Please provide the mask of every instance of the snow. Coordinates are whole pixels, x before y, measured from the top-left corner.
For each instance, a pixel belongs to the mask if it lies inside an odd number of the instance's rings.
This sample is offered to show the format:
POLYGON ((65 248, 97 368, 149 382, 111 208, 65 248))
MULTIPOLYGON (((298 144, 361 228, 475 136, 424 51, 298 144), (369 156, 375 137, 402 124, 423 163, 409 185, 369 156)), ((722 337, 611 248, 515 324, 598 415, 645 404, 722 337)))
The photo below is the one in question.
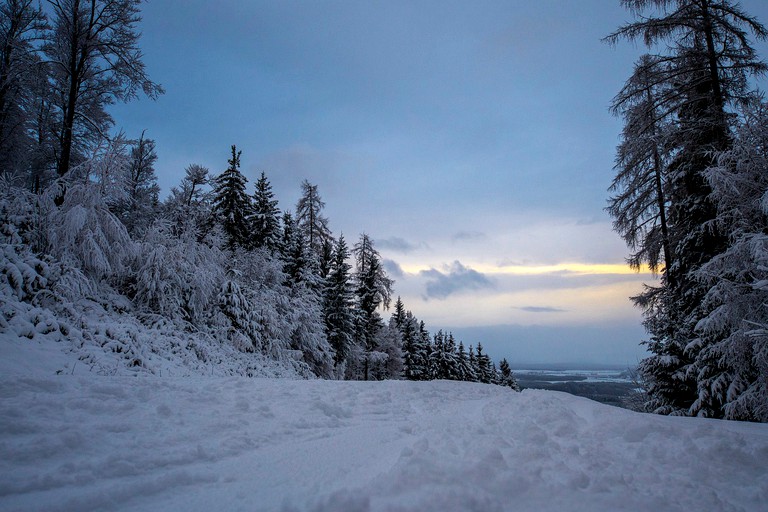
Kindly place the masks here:
POLYGON ((517 511, 615 511, 764 510, 768 499, 768 425, 639 414, 557 392, 530 390, 519 393, 498 386, 444 381, 422 382, 392 381, 364 382, 192 376, 188 377, 68 375, 0 373, 0 510, 7 511, 269 511, 517 511))

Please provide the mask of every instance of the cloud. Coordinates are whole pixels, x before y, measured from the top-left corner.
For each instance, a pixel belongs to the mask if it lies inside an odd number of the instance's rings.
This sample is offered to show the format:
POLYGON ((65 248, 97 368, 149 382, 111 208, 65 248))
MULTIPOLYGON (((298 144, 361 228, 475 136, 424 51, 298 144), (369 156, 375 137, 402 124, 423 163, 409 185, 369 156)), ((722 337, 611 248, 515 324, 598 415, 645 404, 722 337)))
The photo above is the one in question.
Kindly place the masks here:
POLYGON ((540 306, 525 306, 521 307, 516 307, 515 309, 533 313, 555 313, 566 312, 567 310, 559 308, 554 307, 540 306))
POLYGON ((453 240, 457 241, 462 240, 481 240, 487 238, 487 234, 477 231, 459 231, 452 236, 453 240))
POLYGON ((494 287, 494 283, 481 273, 466 267, 458 261, 454 261, 452 265, 446 269, 446 273, 437 270, 433 268, 425 271, 422 271, 418 274, 427 278, 426 289, 426 299, 432 298, 444 299, 450 295, 461 291, 486 289, 494 287))
POLYGON ((389 259, 382 259, 382 266, 389 276, 401 279, 406 275, 398 263, 393 260, 389 259))
POLYGON ((388 238, 376 240, 376 245, 380 248, 402 253, 409 253, 425 245, 422 243, 418 244, 414 244, 400 237, 390 237, 388 238))

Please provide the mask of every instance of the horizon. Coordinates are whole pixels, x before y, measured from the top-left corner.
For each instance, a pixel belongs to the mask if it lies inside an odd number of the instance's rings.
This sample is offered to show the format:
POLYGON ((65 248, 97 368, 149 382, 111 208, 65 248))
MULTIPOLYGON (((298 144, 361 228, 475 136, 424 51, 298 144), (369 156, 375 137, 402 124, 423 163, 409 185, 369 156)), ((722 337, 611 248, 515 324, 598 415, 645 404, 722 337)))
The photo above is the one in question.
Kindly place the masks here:
MULTIPOLYGON (((333 232, 353 243, 362 232, 372 236, 405 306, 431 330, 467 330, 465 343, 484 342, 495 359, 539 361, 548 357, 628 364, 643 357, 641 315, 628 298, 656 279, 650 272, 632 273, 624 262, 628 251, 604 210, 622 123, 607 108, 644 49, 627 42, 611 47, 600 40, 632 17, 617 1, 591 0, 577 3, 489 1, 471 5, 460 2, 329 3, 222 1, 213 8, 204 1, 169 1, 144 4, 141 45, 148 73, 168 91, 155 102, 144 99, 110 108, 117 126, 133 137, 144 131, 157 142, 157 172, 163 195, 179 182, 187 165, 197 162, 217 174, 224 170, 232 143, 242 150, 242 171, 249 181, 249 193, 262 170, 268 175, 282 210, 294 208, 304 178, 317 185, 333 232), (510 326, 485 342, 480 336, 495 326, 510 326)), ((746 12, 768 21, 768 2, 742 1, 746 12)), ((766 42, 758 42, 758 52, 765 56, 766 42)))

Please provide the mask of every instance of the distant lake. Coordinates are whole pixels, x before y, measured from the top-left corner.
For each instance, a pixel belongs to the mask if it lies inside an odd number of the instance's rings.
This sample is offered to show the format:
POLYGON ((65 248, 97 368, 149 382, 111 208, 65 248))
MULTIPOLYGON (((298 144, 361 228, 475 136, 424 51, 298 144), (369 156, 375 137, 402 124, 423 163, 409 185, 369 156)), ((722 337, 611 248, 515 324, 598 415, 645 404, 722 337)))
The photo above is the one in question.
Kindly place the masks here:
POLYGON ((625 407, 627 397, 635 391, 636 387, 627 368, 589 368, 585 367, 571 368, 560 366, 548 368, 541 365, 534 368, 525 368, 513 369, 513 374, 522 388, 541 389, 565 392, 615 406, 625 407))
POLYGON ((598 370, 580 369, 516 369, 512 371, 518 380, 535 381, 541 381, 553 383, 558 382, 590 382, 594 383, 599 382, 628 383, 632 382, 628 370, 608 370, 602 369, 598 370))

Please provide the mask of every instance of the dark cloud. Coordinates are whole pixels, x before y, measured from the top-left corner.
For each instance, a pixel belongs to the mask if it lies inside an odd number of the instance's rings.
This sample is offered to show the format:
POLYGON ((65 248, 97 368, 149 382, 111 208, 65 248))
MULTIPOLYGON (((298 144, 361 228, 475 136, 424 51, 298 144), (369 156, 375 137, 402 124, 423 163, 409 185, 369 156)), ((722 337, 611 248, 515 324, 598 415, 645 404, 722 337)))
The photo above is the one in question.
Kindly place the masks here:
POLYGON ((535 313, 553 313, 566 312, 567 310, 562 309, 553 307, 539 306, 524 306, 515 308, 523 311, 535 313))
POLYGON ((460 240, 481 240, 487 238, 487 234, 477 231, 459 231, 452 236, 453 240, 457 241, 460 240))
POLYGON ((495 284, 483 274, 462 265, 459 261, 455 261, 448 269, 447 273, 432 269, 425 271, 421 271, 420 275, 426 277, 428 280, 426 284, 426 299, 430 298, 443 299, 454 293, 469 290, 476 290, 493 288, 495 284))
POLYGON ((423 244, 414 244, 400 237, 392 237, 384 239, 376 239, 376 245, 381 249, 386 249, 397 252, 404 253, 409 253, 423 246, 423 244))
POLYGON ((393 260, 387 259, 382 259, 382 265, 385 270, 390 277, 401 278, 405 276, 404 272, 398 263, 393 260))

